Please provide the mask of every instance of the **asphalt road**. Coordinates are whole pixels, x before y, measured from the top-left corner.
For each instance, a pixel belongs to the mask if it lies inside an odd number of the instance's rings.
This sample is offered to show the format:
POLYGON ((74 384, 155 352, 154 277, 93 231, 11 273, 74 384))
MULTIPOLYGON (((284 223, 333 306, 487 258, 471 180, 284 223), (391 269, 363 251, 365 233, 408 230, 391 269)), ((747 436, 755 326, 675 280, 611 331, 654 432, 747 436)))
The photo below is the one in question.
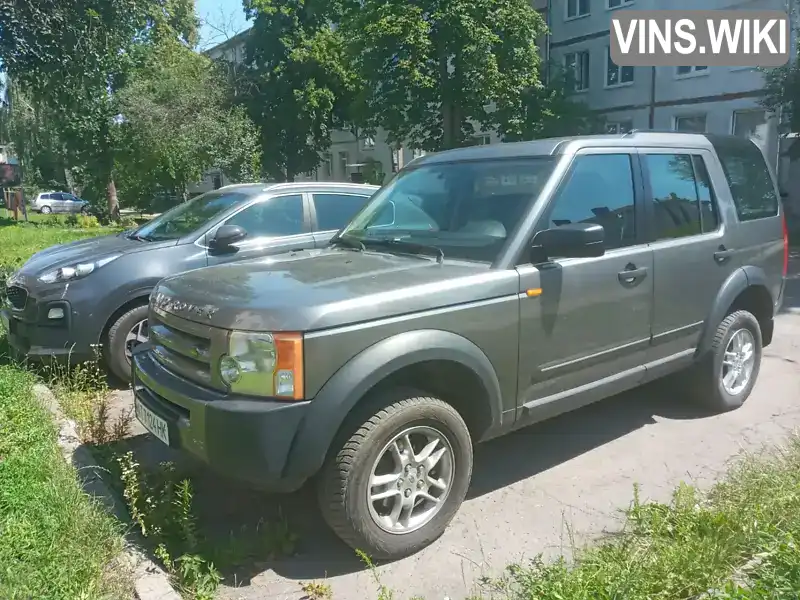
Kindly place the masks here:
MULTIPOLYGON (((765 444, 779 443, 800 424, 800 268, 794 268, 783 313, 779 318, 773 343, 765 352, 758 384, 747 403, 739 410, 721 416, 703 416, 671 393, 665 384, 653 385, 599 403, 478 447, 473 482, 468 498, 442 539, 416 556, 377 569, 382 583, 395 590, 397 600, 420 596, 428 600, 463 599, 477 590, 477 582, 482 575, 497 575, 508 563, 525 561, 542 552, 547 558, 570 553, 573 548, 621 526, 620 509, 628 507, 635 483, 640 485, 642 497, 667 501, 675 485, 682 481, 707 486, 724 471, 729 461, 744 449, 756 450, 765 444)), ((225 574, 226 580, 218 596, 227 600, 301 599, 300 582, 327 579, 336 600, 359 600, 378 597, 374 576, 323 526, 310 493, 304 491, 289 497, 266 497, 223 481, 193 466, 198 477, 195 495, 199 512, 222 534, 283 514, 300 539, 298 556, 274 561, 254 560, 225 574)), ((159 460, 175 458, 149 436, 139 434, 133 441, 144 456, 159 460)), ((117 405, 131 403, 127 393, 119 393, 117 405)))

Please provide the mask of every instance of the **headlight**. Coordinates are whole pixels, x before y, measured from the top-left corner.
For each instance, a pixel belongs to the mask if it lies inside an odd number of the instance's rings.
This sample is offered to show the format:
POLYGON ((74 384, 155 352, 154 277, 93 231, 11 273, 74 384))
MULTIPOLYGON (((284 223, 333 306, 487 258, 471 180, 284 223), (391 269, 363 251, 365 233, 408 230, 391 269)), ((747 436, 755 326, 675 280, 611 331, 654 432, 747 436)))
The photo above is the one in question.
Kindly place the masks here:
POLYGON ((221 357, 218 365, 220 378, 230 391, 246 395, 272 397, 299 400, 304 398, 303 379, 303 356, 302 335, 294 333, 257 333, 234 331, 229 334, 228 353, 221 357))
POLYGON ((97 269, 109 263, 122 255, 113 255, 98 260, 74 264, 49 271, 41 275, 38 279, 43 283, 67 282, 84 277, 95 271, 97 269))

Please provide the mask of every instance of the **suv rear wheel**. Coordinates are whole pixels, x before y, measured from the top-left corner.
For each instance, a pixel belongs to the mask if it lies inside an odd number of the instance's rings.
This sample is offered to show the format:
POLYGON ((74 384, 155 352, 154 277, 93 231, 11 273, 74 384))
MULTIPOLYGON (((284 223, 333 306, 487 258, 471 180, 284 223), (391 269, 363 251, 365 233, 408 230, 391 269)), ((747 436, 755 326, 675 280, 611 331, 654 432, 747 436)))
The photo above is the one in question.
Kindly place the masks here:
POLYGON ((340 538, 353 548, 364 552, 373 559, 392 560, 410 555, 429 545, 442 534, 462 503, 471 479, 473 458, 472 443, 468 428, 457 411, 446 402, 411 391, 398 391, 384 393, 380 398, 384 407, 369 418, 349 437, 327 461, 320 475, 318 490, 320 506, 326 522, 340 538))
POLYGON ((715 412, 726 412, 740 407, 746 400, 754 387, 759 373, 762 354, 762 336, 760 326, 756 318, 748 311, 740 310, 729 314, 719 325, 713 339, 708 359, 696 366, 691 391, 694 397, 715 412))

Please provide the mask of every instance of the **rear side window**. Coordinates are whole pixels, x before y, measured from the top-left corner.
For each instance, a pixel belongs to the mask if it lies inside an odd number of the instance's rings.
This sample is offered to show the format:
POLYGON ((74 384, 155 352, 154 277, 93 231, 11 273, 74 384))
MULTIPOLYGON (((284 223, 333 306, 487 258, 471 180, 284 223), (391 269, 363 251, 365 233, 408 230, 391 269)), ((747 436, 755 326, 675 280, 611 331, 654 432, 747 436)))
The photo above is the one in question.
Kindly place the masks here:
POLYGON ((321 231, 338 230, 344 227, 351 219, 366 203, 368 196, 347 194, 315 193, 313 198, 317 219, 317 229, 321 231))
POLYGON ((644 158, 650 186, 656 239, 673 239, 715 231, 720 225, 708 174, 702 156, 686 154, 645 154, 644 158))
POLYGON ((748 143, 731 147, 719 145, 716 149, 735 204, 737 214, 740 221, 749 221, 777 216, 779 209, 779 200, 771 177, 763 155, 759 148, 753 143, 748 143))

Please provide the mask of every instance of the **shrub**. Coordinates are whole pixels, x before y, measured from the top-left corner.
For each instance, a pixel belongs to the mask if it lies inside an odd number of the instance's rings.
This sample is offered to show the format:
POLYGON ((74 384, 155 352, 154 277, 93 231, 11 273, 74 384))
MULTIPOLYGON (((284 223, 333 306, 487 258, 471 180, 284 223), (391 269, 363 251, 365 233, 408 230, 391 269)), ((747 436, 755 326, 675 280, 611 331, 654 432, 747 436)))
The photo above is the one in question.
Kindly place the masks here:
POLYGON ((92 215, 78 215, 77 218, 77 223, 78 227, 86 229, 95 228, 100 227, 100 223, 97 217, 92 215))
POLYGON ((64 220, 64 224, 69 227, 78 227, 79 223, 78 216, 77 214, 68 214, 64 220))
POLYGON ((138 223, 134 217, 130 216, 125 216, 121 218, 120 223, 121 226, 127 229, 137 227, 138 223))

